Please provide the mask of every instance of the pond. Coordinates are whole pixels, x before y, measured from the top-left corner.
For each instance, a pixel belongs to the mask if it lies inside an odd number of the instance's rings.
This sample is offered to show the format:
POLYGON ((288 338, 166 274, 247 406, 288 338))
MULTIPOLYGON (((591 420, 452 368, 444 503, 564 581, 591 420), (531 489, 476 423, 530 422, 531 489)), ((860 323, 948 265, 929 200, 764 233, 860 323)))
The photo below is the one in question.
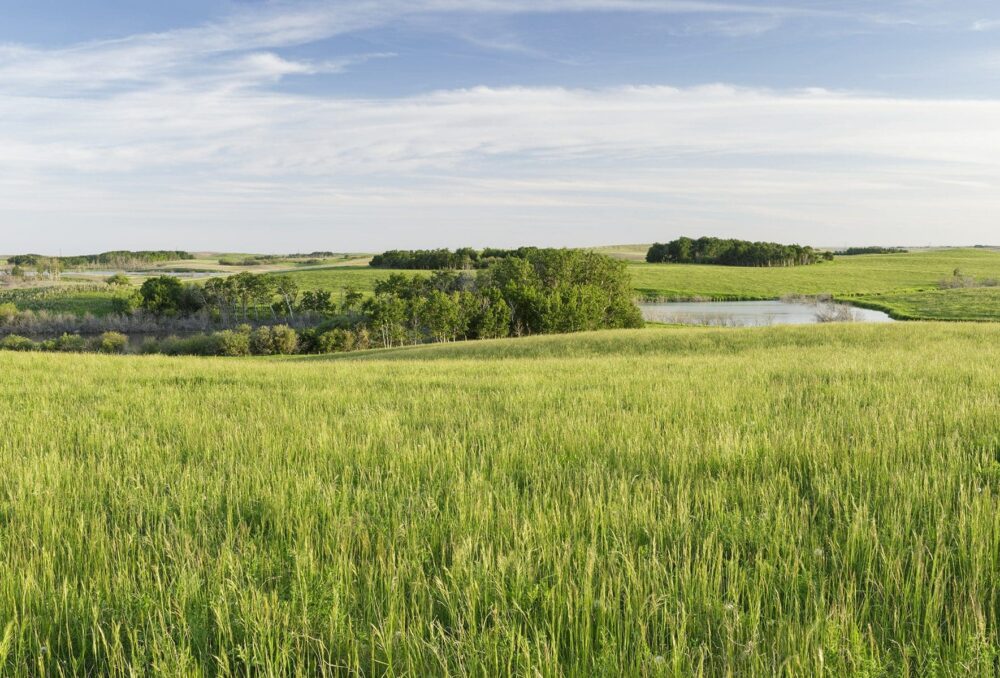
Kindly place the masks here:
POLYGON ((826 302, 805 301, 765 301, 639 303, 644 319, 652 322, 731 327, 752 327, 778 325, 813 324, 823 322, 856 322, 877 323, 894 322, 885 312, 826 302))

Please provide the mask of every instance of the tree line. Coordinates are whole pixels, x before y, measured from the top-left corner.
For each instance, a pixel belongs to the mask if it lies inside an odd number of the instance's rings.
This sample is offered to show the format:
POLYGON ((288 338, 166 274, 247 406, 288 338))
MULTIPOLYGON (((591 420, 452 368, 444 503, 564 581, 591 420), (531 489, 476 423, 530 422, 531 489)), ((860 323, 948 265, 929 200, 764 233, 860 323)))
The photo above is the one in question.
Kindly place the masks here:
POLYGON ((891 247, 869 246, 871 247, 852 247, 836 252, 837 256, 848 256, 872 254, 886 254, 907 253, 908 249, 891 247))
POLYGON ((453 251, 448 249, 414 250, 390 250, 374 256, 368 265, 375 268, 422 270, 456 270, 485 269, 498 260, 513 257, 523 258, 538 248, 522 247, 513 249, 485 248, 481 250, 470 248, 461 248, 453 251))
POLYGON ((168 251, 164 250, 146 251, 123 251, 111 251, 98 254, 60 257, 52 257, 36 254, 24 254, 11 256, 6 259, 10 265, 20 267, 57 266, 62 269, 101 265, 118 267, 139 264, 161 263, 169 261, 194 259, 194 255, 183 251, 168 251))
POLYGON ((832 253, 817 251, 811 247, 794 244, 788 245, 770 242, 756 242, 734 239, 722 239, 710 237, 695 238, 682 237, 667 243, 656 243, 649 248, 645 260, 650 263, 692 263, 752 267, 782 267, 812 264, 833 259, 832 253))
MULTIPOLYGON (((496 338, 614 328, 633 328, 643 326, 625 263, 590 251, 530 248, 521 255, 497 259, 483 272, 438 271, 429 275, 394 273, 376 283, 371 297, 347 288, 336 298, 329 290, 300 290, 292 277, 246 272, 224 278, 214 278, 199 286, 168 275, 147 279, 137 291, 126 296, 122 313, 142 312, 165 320, 205 312, 222 323, 246 325, 263 320, 273 326, 298 318, 300 323, 293 342, 285 331, 282 353, 293 343, 295 352, 328 352, 373 347, 389 347, 430 342, 496 338)), ((226 330, 196 339, 176 339, 166 351, 226 355, 242 354, 243 339, 226 330)))

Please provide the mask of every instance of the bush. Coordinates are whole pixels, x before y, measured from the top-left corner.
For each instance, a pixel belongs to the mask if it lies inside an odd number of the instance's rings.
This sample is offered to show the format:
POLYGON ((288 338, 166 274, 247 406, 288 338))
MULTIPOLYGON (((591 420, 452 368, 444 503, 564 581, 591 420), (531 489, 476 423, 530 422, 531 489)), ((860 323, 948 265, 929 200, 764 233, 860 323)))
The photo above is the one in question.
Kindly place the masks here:
POLYGON ((355 336, 352 332, 342 329, 334 329, 319 335, 316 345, 316 351, 320 353, 329 353, 344 352, 353 350, 355 346, 355 336))
POLYGON ((279 325, 271 328, 272 340, 272 346, 274 353, 282 355, 288 355, 295 354, 298 349, 298 335, 294 329, 285 325, 279 325))
POLYGON ((272 334, 270 327, 260 327, 253 331, 249 338, 250 349, 253 355, 270 355, 274 353, 274 347, 272 334))
POLYGON ((258 328, 249 335, 250 350, 253 355, 289 355, 297 352, 299 343, 298 336, 295 330, 285 325, 258 328))
POLYGON ((110 286, 116 286, 127 287, 131 285, 131 282, 128 277, 121 273, 117 273, 105 279, 105 283, 110 286))
POLYGON ((50 350, 64 352, 82 352, 86 351, 88 347, 86 339, 77 334, 70 334, 66 333, 52 342, 52 347, 46 347, 50 350))
POLYGON ((121 315, 130 315, 140 307, 142 300, 141 296, 135 291, 130 294, 117 295, 111 299, 111 307, 114 314, 121 315))
POLYGON ((0 349, 4 350, 23 351, 28 351, 37 350, 38 346, 35 342, 28 338, 17 335, 9 335, 0 342, 0 349))
POLYGON ((152 337, 147 337, 142 343, 139 348, 139 353, 142 355, 151 355, 160 353, 160 342, 156 339, 152 337))
POLYGON ((250 333, 238 331, 225 330, 216 334, 215 336, 217 344, 217 354, 223 356, 233 357, 250 355, 251 351, 250 333))
POLYGON ((19 311, 16 305, 12 303, 2 303, 0 306, 0 323, 6 324, 11 322, 13 319, 17 317, 19 311))
POLYGON ((96 340, 96 350, 101 353, 108 354, 122 354, 126 352, 128 345, 128 337, 118 332, 105 332, 96 340))

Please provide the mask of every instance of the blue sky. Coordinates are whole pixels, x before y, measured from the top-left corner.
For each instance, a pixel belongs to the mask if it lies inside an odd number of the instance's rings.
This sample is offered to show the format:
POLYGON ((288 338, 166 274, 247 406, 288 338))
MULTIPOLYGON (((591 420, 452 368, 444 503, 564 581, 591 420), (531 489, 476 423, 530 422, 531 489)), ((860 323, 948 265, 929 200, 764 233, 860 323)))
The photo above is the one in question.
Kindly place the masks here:
POLYGON ((819 244, 967 244, 1000 242, 1000 6, 979 0, 720 2, 713 0, 383 0, 344 2, 38 0, 30 3, 0 2, 0 251, 80 252, 125 247, 267 251, 483 245, 582 245, 648 241, 707 234, 819 244))

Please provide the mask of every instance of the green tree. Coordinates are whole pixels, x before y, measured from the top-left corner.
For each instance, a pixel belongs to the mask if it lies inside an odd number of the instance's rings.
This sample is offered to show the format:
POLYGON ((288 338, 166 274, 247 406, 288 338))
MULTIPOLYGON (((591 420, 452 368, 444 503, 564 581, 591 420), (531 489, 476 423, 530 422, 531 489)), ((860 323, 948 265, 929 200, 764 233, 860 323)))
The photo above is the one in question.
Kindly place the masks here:
POLYGON ((182 302, 182 297, 184 292, 182 282, 176 277, 165 275, 147 279, 140 288, 139 293, 142 300, 141 305, 143 309, 158 316, 171 316, 179 313, 182 302))

